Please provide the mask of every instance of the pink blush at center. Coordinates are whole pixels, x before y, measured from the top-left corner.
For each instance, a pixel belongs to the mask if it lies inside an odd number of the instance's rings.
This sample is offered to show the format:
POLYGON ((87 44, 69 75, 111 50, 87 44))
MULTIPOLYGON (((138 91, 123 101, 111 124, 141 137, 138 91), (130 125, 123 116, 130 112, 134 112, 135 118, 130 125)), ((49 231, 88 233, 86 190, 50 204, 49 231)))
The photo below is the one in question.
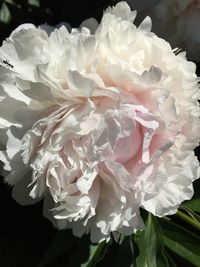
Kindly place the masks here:
POLYGON ((142 137, 140 132, 136 126, 129 136, 121 138, 120 138, 116 144, 114 151, 114 155, 111 157, 113 158, 119 162, 122 163, 124 163, 128 161, 134 157, 139 150, 140 147, 142 143, 142 137))

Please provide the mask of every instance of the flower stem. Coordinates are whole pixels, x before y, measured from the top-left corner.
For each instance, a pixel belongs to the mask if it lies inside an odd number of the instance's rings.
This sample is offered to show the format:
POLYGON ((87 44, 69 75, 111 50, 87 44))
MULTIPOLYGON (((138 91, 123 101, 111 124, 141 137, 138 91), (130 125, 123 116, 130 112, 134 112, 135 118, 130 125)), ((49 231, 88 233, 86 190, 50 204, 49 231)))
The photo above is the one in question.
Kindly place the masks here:
POLYGON ((200 231, 200 223, 196 221, 195 221, 190 217, 184 213, 179 210, 178 210, 176 214, 176 215, 191 225, 200 231))

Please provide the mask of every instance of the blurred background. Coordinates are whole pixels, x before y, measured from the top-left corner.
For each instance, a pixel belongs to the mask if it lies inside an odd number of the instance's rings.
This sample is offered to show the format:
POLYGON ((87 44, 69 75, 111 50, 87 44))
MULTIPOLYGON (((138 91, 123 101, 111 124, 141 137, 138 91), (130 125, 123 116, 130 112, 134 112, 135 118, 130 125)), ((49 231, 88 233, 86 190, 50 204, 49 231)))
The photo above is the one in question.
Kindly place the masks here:
POLYGON ((104 9, 110 5, 111 1, 105 0, 96 0, 98 1, 88 0, 80 1, 80 2, 71 0, 67 1, 63 0, 0 0, 0 43, 19 25, 23 23, 32 23, 37 26, 41 24, 47 23, 49 25, 55 26, 61 22, 65 22, 69 23, 73 27, 78 27, 83 20, 90 17, 94 17, 99 20, 100 20, 104 9))
MULTIPOLYGON (((80 240, 72 235, 70 231, 63 231, 58 232, 42 214, 42 202, 30 207, 23 207, 18 205, 11 197, 12 191, 10 187, 4 183, 2 178, 0 181, 0 202, 1 206, 0 225, 0 267, 41 267, 45 266, 50 267, 79 266, 86 261, 90 254, 89 243, 89 239, 86 235, 80 240)), ((79 2, 75 0, 0 0, 0 45, 10 34, 16 27, 23 23, 34 23, 36 26, 47 23, 49 25, 54 26, 62 22, 67 22, 73 27, 78 27, 82 21, 90 17, 93 17, 100 21, 104 10, 110 5, 115 4, 120 1, 110 0, 84 0, 79 2)), ((138 24, 148 15, 152 17, 153 31, 170 42, 173 48, 179 47, 183 50, 186 50, 188 59, 194 61, 197 65, 197 73, 200 77, 200 18, 199 1, 187 0, 174 1, 160 0, 127 0, 132 9, 137 9, 138 13, 136 24, 138 24)), ((98 263, 97 266, 110 266, 121 267, 130 266, 133 255, 129 245, 129 239, 126 240, 121 247, 118 243, 113 243, 103 260, 98 263)), ((194 182, 195 192, 195 197, 200 199, 200 181, 194 182)), ((171 255, 178 266, 186 266, 184 261, 176 255, 171 255)), ((172 216, 172 220, 179 223, 178 219, 172 216)), ((194 151, 198 155, 199 153, 198 148, 194 151)), ((187 267, 194 266, 187 263, 187 267)), ((133 252, 137 255, 137 249, 133 252)))

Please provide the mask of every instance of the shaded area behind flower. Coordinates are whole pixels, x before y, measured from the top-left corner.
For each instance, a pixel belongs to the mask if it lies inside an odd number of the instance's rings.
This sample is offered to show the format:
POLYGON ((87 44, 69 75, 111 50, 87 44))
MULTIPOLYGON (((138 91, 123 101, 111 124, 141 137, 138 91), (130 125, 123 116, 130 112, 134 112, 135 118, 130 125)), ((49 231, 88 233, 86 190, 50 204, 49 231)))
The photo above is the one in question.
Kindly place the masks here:
POLYGON ((71 0, 69 1, 61 0, 57 1, 51 0, 10 0, 12 1, 4 0, 0 0, 0 29, 1 33, 0 40, 0 45, 4 39, 19 25, 25 23, 32 23, 37 26, 46 23, 53 26, 61 22, 65 22, 69 23, 73 27, 78 27, 82 21, 90 17, 94 17, 100 21, 103 11, 112 2, 109 0, 102 0, 94 1, 90 0, 80 1, 75 1, 71 0))

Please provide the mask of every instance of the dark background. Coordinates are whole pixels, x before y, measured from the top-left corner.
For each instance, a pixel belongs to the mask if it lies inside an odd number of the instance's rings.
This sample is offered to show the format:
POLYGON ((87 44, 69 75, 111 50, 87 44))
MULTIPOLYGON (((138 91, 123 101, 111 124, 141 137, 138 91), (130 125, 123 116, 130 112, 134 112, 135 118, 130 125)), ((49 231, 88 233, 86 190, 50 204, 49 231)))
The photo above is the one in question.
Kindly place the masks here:
POLYGON ((19 25, 23 23, 32 23, 37 26, 41 24, 46 23, 53 26, 61 22, 65 22, 69 23, 73 27, 78 27, 83 20, 90 17, 93 17, 100 21, 103 12, 111 3, 117 1, 99 0, 95 1, 91 0, 86 0, 82 1, 72 0, 67 1, 65 0, 37 0, 33 1, 23 0, 13 0, 11 4, 7 1, 1 0, 0 3, 0 9, 6 2, 6 5, 9 10, 10 15, 3 15, 9 17, 8 23, 1 20, 0 23, 0 42, 4 39, 19 25), (29 4, 32 2, 39 2, 39 7, 35 5, 29 4))

